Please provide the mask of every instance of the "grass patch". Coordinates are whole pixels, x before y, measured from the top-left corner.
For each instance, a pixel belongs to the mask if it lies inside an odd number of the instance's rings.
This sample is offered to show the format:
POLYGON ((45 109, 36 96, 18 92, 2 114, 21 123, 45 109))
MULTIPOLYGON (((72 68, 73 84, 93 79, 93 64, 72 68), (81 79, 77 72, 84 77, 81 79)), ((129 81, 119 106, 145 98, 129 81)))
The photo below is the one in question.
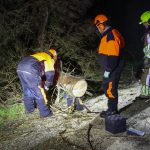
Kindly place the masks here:
POLYGON ((11 106, 10 106, 7 108, 0 108, 0 126, 4 125, 6 122, 7 122, 21 118, 24 113, 24 105, 22 104, 15 104, 11 106))

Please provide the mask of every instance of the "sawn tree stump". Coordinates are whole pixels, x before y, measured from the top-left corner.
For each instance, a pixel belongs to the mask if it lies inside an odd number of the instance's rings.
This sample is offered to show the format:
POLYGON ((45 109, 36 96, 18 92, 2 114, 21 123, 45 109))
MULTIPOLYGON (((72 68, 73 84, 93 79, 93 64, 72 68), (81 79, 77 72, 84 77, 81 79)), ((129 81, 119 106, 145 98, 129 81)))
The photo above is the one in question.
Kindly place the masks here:
POLYGON ((82 97, 85 93, 87 89, 87 82, 85 81, 86 80, 80 77, 76 77, 66 73, 62 72, 61 72, 57 83, 58 91, 58 96, 59 94, 59 88, 63 89, 65 91, 69 94, 73 96, 74 97, 82 97))

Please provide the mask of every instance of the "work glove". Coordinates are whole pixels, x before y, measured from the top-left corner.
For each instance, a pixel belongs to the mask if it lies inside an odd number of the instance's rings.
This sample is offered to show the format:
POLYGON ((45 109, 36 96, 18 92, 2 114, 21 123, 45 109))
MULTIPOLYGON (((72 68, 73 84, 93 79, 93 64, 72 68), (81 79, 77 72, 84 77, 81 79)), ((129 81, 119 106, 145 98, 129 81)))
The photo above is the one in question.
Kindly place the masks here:
POLYGON ((46 86, 44 86, 44 89, 47 91, 50 89, 46 86))
POLYGON ((106 71, 105 71, 103 76, 105 77, 103 78, 109 78, 110 74, 110 72, 106 71))

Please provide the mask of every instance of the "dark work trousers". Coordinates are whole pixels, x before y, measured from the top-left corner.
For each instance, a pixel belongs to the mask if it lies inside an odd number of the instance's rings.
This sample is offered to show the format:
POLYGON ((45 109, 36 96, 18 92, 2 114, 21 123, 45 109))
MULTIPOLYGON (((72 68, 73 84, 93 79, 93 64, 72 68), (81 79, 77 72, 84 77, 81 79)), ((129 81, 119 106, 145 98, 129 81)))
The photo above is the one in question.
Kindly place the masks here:
POLYGON ((42 117, 48 116, 50 113, 50 111, 47 106, 45 100, 46 102, 46 97, 43 87, 42 88, 41 78, 40 76, 36 76, 27 72, 19 71, 18 70, 18 75, 22 86, 23 94, 23 99, 25 107, 26 112, 30 113, 34 111, 35 107, 34 109, 34 100, 36 101, 38 109, 39 109, 40 115, 42 117))
POLYGON ((118 86, 121 74, 122 71, 125 64, 124 59, 112 73, 111 73, 109 78, 103 78, 103 81, 102 86, 105 94, 108 99, 108 109, 112 111, 116 111, 118 110, 117 105, 118 107, 118 86))

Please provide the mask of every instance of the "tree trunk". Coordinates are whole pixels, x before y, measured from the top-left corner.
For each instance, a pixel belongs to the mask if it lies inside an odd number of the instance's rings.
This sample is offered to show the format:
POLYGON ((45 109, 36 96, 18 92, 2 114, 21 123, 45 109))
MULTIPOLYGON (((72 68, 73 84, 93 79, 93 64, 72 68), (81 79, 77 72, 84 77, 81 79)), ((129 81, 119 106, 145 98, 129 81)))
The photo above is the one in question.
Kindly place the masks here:
POLYGON ((57 85, 59 88, 59 86, 64 90, 68 92, 68 94, 69 94, 75 97, 82 97, 85 93, 87 89, 87 82, 85 81, 86 80, 80 77, 70 76, 72 75, 62 72, 61 71, 58 81, 57 85))

